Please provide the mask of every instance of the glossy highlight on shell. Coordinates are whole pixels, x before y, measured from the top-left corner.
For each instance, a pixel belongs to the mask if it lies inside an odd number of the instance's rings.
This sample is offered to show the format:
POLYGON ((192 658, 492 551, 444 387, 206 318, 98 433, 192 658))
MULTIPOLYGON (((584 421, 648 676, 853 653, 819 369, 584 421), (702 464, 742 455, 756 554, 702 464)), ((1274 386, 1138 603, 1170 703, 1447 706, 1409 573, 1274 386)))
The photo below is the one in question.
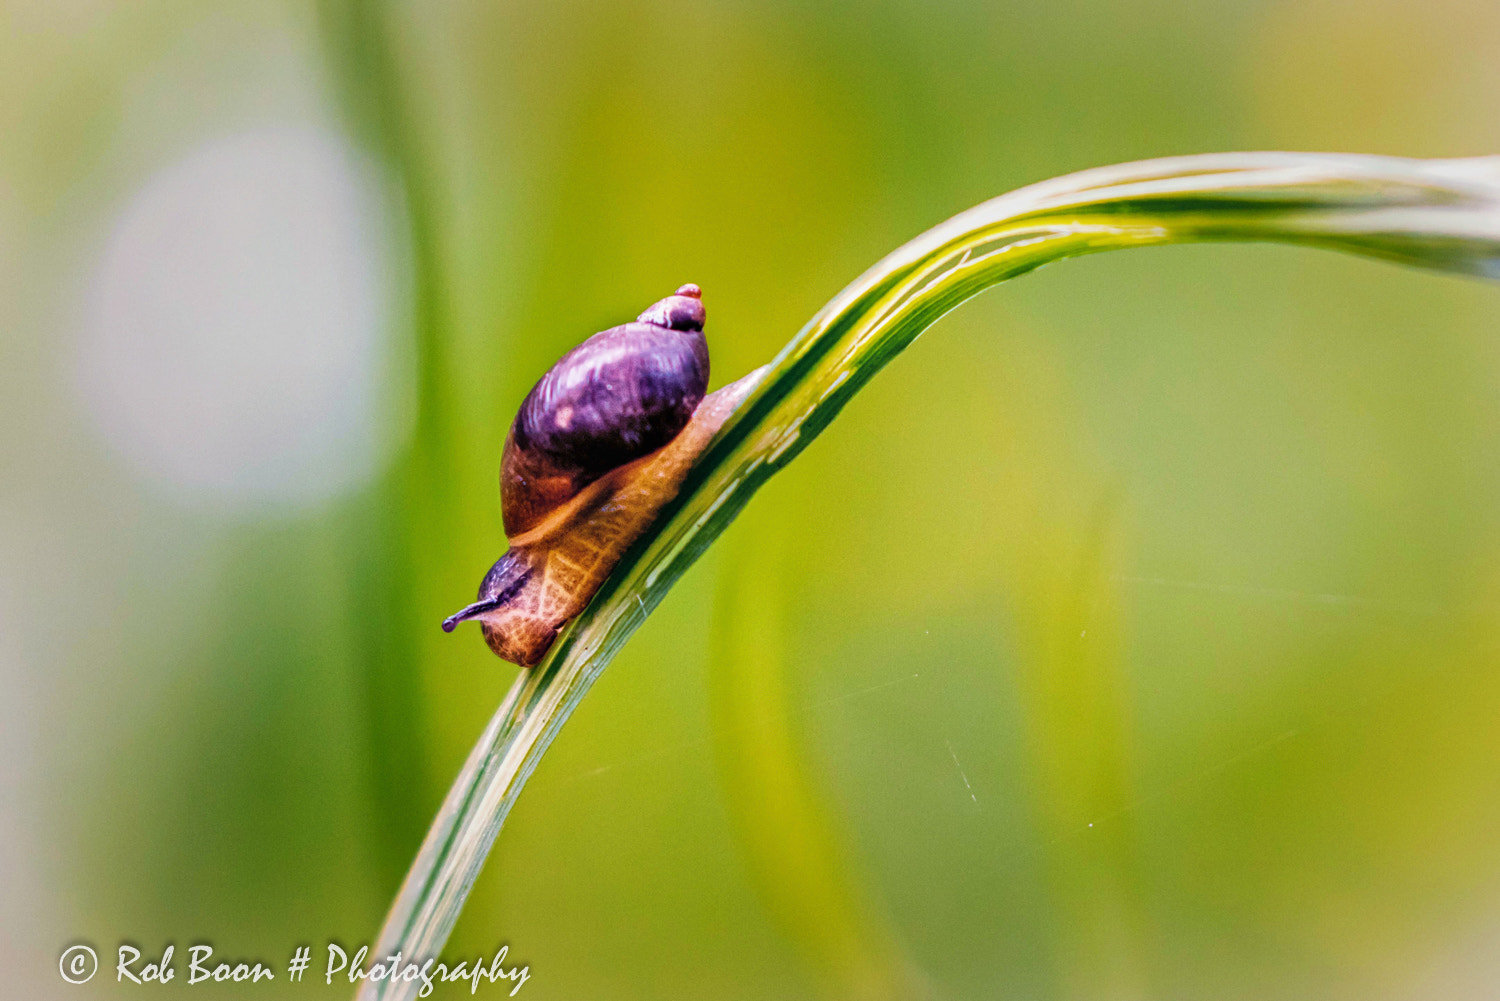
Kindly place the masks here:
POLYGON ((732 386, 706 397, 710 361, 703 331, 706 316, 698 286, 686 284, 630 322, 594 335, 562 357, 526 395, 507 437, 501 463, 502 514, 510 548, 483 577, 477 601, 443 622, 449 632, 461 621, 478 619, 488 645, 499 657, 526 667, 540 662, 561 628, 582 610, 624 552, 676 492, 688 470, 737 403, 740 395, 732 386))

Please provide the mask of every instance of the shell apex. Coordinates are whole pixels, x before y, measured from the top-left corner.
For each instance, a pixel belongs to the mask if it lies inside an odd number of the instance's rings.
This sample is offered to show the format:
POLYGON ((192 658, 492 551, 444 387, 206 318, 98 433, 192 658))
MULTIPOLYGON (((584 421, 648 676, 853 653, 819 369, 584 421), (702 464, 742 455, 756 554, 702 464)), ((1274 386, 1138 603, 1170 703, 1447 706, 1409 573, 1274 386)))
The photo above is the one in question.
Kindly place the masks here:
POLYGON ((697 284, 688 283, 679 287, 674 294, 658 301, 638 315, 637 321, 668 329, 685 332, 702 331, 706 322, 706 310, 701 300, 703 291, 697 284))

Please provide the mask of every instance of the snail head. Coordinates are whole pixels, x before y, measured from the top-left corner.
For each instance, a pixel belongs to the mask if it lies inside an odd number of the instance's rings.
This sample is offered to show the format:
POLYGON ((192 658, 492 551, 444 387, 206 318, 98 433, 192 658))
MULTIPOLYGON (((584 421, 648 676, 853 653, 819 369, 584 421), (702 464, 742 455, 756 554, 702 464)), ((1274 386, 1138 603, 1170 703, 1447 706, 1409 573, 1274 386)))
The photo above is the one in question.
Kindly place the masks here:
POLYGON ((549 624, 539 614, 540 595, 537 554, 511 548, 494 564, 481 583, 476 601, 443 620, 442 629, 451 633, 461 621, 479 619, 485 640, 497 655, 525 667, 538 662, 555 635, 559 624, 549 624))

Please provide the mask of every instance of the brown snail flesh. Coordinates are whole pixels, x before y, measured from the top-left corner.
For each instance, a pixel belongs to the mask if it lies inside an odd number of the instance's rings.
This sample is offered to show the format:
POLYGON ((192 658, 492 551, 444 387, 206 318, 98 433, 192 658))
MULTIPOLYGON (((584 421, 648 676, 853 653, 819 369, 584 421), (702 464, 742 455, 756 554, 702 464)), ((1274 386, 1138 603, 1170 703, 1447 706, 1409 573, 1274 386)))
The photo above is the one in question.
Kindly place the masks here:
POLYGON ((528 667, 539 663, 562 627, 582 611, 621 556, 676 493, 689 468, 743 396, 738 384, 705 396, 710 364, 703 332, 705 312, 697 285, 685 285, 641 314, 637 320, 594 335, 561 358, 528 393, 506 438, 501 465, 502 515, 510 547, 483 578, 476 601, 442 623, 447 632, 463 620, 478 619, 491 650, 503 659, 528 667))

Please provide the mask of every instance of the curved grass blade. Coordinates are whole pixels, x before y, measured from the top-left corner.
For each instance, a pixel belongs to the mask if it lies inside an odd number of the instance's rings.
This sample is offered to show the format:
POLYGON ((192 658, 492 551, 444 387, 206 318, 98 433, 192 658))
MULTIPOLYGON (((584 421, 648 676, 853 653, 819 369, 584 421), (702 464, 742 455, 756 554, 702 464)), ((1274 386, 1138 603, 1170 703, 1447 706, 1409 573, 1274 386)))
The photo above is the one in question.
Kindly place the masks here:
MULTIPOLYGON (((1339 154, 1241 153, 1172 158, 1094 169, 1017 190, 955 216, 892 253, 843 290, 810 321, 771 363, 732 387, 744 399, 686 479, 680 491, 538 667, 521 673, 460 772, 402 886, 370 958, 378 960, 395 953, 420 961, 441 950, 518 792, 565 721, 611 659, 697 557, 713 542, 765 481, 799 454, 872 376, 944 313, 990 286, 1062 258, 1127 247, 1210 241, 1274 241, 1342 250, 1444 271, 1500 278, 1500 157, 1430 161, 1339 154)), ((421 982, 364 981, 359 996, 367 1001, 414 997, 421 982)))

